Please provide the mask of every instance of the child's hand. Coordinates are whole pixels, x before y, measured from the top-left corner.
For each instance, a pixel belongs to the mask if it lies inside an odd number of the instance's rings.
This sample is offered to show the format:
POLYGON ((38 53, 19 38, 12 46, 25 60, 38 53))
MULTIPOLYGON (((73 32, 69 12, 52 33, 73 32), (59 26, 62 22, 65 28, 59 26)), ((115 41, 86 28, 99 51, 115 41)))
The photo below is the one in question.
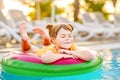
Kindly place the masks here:
POLYGON ((62 53, 63 58, 67 58, 78 59, 78 57, 73 55, 63 54, 62 53))
POLYGON ((63 58, 74 58, 73 55, 62 54, 63 58))
POLYGON ((72 57, 70 58, 76 59, 80 58, 72 54, 70 50, 60 49, 57 51, 61 54, 70 55, 72 57))
POLYGON ((70 56, 71 52, 70 50, 60 49, 57 51, 61 54, 69 54, 70 56))

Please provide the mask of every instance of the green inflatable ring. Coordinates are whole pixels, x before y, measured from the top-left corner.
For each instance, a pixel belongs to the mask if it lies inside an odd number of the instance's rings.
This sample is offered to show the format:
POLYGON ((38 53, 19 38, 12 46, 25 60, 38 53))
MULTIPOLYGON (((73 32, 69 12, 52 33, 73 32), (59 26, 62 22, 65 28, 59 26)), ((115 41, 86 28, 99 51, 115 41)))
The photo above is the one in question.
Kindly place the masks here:
POLYGON ((65 65, 55 65, 39 64, 33 63, 21 61, 20 60, 8 59, 3 59, 1 63, 2 65, 2 69, 4 72, 8 72, 9 73, 21 75, 32 76, 64 76, 68 75, 81 74, 90 72, 96 70, 100 68, 102 64, 102 58, 100 57, 97 58, 88 62, 85 62, 81 64, 77 64, 65 65))

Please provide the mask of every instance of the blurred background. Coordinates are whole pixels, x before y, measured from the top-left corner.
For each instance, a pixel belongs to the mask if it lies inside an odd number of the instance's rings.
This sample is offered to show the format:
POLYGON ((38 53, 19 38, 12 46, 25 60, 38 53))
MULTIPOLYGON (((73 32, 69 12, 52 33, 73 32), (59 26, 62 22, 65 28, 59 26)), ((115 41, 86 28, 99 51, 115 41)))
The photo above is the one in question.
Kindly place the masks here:
POLYGON ((52 17, 53 12, 55 14, 53 15, 60 14, 65 17, 66 17, 70 20, 73 21, 77 21, 81 23, 82 23, 81 17, 78 15, 87 11, 90 12, 92 12, 99 11, 103 13, 106 19, 113 20, 113 18, 111 14, 116 13, 120 13, 120 9, 119 11, 120 6, 119 3, 120 5, 120 0, 4 0, 0 0, 1 2, 0 1, 0 6, 2 9, 6 17, 7 15, 7 10, 10 9, 17 9, 23 11, 23 12, 27 17, 28 19, 32 21, 33 20, 42 20, 47 17, 52 17))
POLYGON ((55 14, 60 14, 65 17, 68 17, 71 21, 75 21, 82 22, 81 17, 78 15, 81 13, 83 13, 87 11, 92 12, 98 11, 102 12, 105 16, 106 19, 113 20, 112 16, 110 15, 113 13, 120 13, 120 9, 119 11, 120 6, 119 3, 120 5, 120 0, 4 0, 0 0, 1 1, 0 3, 0 7, 3 8, 4 13, 7 17, 7 10, 10 9, 17 9, 23 11, 23 12, 27 17, 30 20, 41 20, 45 18, 46 17, 51 17, 54 10, 54 14, 57 15, 55 14))
POLYGON ((72 24, 74 28, 73 35, 74 35, 75 43, 79 46, 83 47, 81 46, 89 47, 90 49, 94 49, 99 52, 103 59, 103 63, 102 70, 103 70, 102 74, 102 78, 96 80, 120 80, 120 0, 0 0, 0 60, 2 59, 3 55, 11 51, 20 50, 22 49, 20 47, 21 39, 18 26, 19 26, 20 22, 24 20, 27 24, 27 30, 29 37, 30 35, 30 40, 31 44, 41 47, 42 45, 42 40, 40 35, 35 34, 31 31, 33 27, 39 27, 45 30, 47 30, 45 28, 48 23, 63 23, 72 24))
MULTIPOLYGON (((111 25, 115 26, 115 19, 114 14, 120 14, 120 0, 0 0, 0 9, 5 18, 7 19, 9 23, 11 16, 10 14, 9 16, 9 10, 14 9, 12 10, 17 10, 21 11, 27 20, 28 21, 33 25, 42 27, 46 25, 48 23, 57 23, 61 22, 70 23, 78 27, 74 30, 77 30, 77 35, 78 35, 81 37, 75 36, 76 38, 75 39, 76 43, 82 43, 89 42, 93 44, 93 42, 103 41, 107 42, 112 41, 119 41, 119 32, 120 28, 112 27, 112 28, 108 26, 111 25), (105 22, 108 22, 111 23, 107 25, 108 27, 104 27, 106 28, 100 31, 96 31, 100 29, 96 27, 98 26, 102 24, 101 23, 95 27, 91 27, 90 28, 91 24, 90 25, 85 24, 84 18, 83 19, 82 14, 86 13, 90 13, 91 17, 94 18, 93 14, 91 14, 97 12, 101 12, 105 20, 105 22), (102 34, 108 34, 109 32, 109 35, 105 36, 102 34), (90 31, 94 31, 96 33, 88 32, 90 31), (63 19, 60 22, 60 17, 63 19), (83 27, 85 27, 85 29, 82 30, 83 27), (112 33, 112 36, 108 36, 111 35, 112 33), (56 16, 61 16, 59 17, 56 16), (93 35, 96 34, 98 35, 93 35), (82 29, 81 27, 82 25, 82 29), (86 27, 87 25, 87 29, 86 27), (90 36, 91 35, 93 36, 90 36)), ((2 27, 1 32, 2 33, 0 37, 0 46, 10 47, 15 44, 19 44, 19 40, 17 41, 14 35, 11 34, 15 34, 10 32, 13 32, 8 30, 8 31, 12 37, 13 38, 7 39, 6 36, 8 36, 4 31, 4 27, 2 27), (3 33, 4 32, 5 34, 3 34, 3 33)), ((35 40, 31 42, 34 44, 38 44, 38 40, 35 40)), ((16 13, 15 15, 16 15, 20 16, 16 13)), ((10 26, 14 26, 12 25, 10 24, 10 26)), ((88 20, 90 19, 88 18, 87 18, 88 20)), ((94 23, 92 24, 93 25, 94 25, 94 23)), ((103 24, 102 26, 104 26, 103 24)), ((74 34, 76 35, 76 33, 74 34)), ((40 39, 39 41, 41 41, 40 39)), ((2 48, 4 47, 0 47, 2 48)))

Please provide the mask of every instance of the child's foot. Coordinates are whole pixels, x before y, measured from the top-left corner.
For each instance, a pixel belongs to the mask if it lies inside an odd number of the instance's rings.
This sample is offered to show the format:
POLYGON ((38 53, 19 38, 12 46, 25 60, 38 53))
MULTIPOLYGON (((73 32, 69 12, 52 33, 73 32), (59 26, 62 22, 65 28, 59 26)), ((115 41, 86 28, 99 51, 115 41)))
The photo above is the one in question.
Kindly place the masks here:
POLYGON ((26 23, 23 21, 20 25, 19 27, 21 38, 26 41, 30 39, 29 38, 26 31, 26 23))
POLYGON ((48 35, 44 32, 44 30, 38 27, 34 27, 36 28, 33 28, 33 32, 34 32, 41 35, 43 38, 48 37, 49 39, 48 35))
POLYGON ((33 32, 37 33, 41 35, 43 39, 43 45, 46 45, 44 46, 49 45, 50 45, 50 41, 49 37, 44 31, 44 30, 38 27, 34 28, 33 27, 33 32))

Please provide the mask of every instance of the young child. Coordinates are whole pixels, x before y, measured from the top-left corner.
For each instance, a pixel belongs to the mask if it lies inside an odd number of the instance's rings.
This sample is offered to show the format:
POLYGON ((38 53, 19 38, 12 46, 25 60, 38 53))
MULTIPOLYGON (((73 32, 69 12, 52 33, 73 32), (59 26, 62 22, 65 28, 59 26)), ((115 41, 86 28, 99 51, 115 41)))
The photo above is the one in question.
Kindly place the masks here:
POLYGON ((95 51, 88 48, 83 47, 79 47, 75 46, 75 44, 73 42, 73 33, 72 35, 73 27, 69 24, 60 24, 48 25, 46 26, 49 32, 49 36, 47 36, 47 35, 42 29, 38 28, 34 28, 33 31, 33 32, 37 33, 41 35, 43 39, 44 45, 48 45, 46 47, 39 49, 33 46, 28 42, 29 40, 29 38, 26 32, 26 26, 24 21, 20 26, 20 32, 22 40, 22 48, 25 52, 26 51, 37 54, 40 58, 43 63, 52 63, 60 59, 65 58, 71 58, 75 59, 79 58, 84 60, 89 61, 93 59, 97 56, 97 53, 95 51))

